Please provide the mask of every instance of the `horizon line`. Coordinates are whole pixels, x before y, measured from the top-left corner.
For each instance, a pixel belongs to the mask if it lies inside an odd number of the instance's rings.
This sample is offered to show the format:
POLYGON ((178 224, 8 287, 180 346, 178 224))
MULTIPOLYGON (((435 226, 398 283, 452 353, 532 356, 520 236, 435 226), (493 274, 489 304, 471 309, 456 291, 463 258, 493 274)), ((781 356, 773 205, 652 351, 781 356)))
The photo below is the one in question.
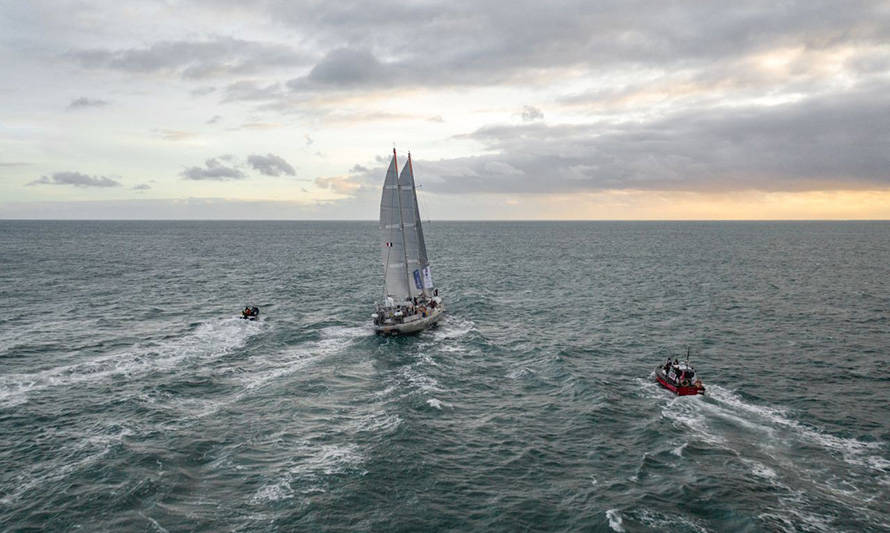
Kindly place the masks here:
MULTIPOLYGON (((580 223, 589 222, 890 222, 890 219, 827 219, 790 218, 786 219, 440 219, 436 220, 428 219, 425 223, 448 222, 558 222, 569 223, 576 222, 580 223)), ((378 223, 376 219, 228 219, 154 218, 61 218, 57 219, 49 218, 0 218, 0 222, 361 222, 378 223)))

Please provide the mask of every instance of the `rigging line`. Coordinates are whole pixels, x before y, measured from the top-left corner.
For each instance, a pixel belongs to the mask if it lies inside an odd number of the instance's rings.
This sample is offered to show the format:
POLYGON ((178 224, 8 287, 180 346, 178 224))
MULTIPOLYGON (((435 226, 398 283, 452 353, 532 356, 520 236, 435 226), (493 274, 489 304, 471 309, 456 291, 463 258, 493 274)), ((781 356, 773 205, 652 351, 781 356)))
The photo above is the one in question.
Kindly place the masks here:
MULTIPOLYGON (((413 164, 411 167, 412 180, 414 183, 414 187, 415 197, 421 205, 420 210, 421 212, 428 213, 427 208, 423 199, 423 195, 417 195, 417 189, 422 189, 423 185, 416 185, 416 179, 414 179, 413 168, 413 164)), ((428 214, 427 223, 431 225, 431 220, 428 214)), ((409 162, 411 161, 409 151, 409 162)))
MULTIPOLYGON (((421 194, 422 195, 417 195, 418 200, 421 205, 420 207, 422 212, 428 213, 427 208, 423 199, 425 195, 421 194)), ((423 186, 422 184, 420 185, 416 185, 415 188, 417 190, 422 190, 423 186)), ((428 225, 431 224, 431 219, 428 214, 427 223, 428 225)))

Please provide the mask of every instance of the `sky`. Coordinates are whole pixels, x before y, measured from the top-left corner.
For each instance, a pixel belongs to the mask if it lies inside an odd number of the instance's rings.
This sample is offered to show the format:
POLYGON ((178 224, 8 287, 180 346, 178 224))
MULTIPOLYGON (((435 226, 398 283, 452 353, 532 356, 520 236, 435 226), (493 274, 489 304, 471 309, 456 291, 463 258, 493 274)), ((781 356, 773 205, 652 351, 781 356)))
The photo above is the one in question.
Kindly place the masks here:
POLYGON ((716 219, 890 219, 890 3, 879 1, 650 2, 581 0, 552 2, 432 0, 403 2, 182 0, 142 1, 0 0, 0 191, 0 218, 104 219, 377 219, 384 174, 395 146, 402 164, 410 150, 424 219, 525 219, 701 220, 716 219))

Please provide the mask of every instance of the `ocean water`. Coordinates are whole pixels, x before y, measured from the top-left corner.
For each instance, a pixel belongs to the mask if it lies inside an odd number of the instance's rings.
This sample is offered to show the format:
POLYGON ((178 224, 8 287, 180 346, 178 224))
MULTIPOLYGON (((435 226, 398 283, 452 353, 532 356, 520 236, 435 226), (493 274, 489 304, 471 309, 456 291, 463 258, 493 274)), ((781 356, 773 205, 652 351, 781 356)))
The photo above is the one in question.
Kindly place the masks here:
POLYGON ((439 327, 410 338, 377 338, 370 332, 370 313, 383 288, 376 225, 371 222, 0 222, 0 515, 0 531, 159 531, 888 531, 890 521, 890 223, 430 223, 424 228, 434 273, 449 314, 439 327), (653 368, 688 347, 709 392, 707 396, 676 398, 653 383, 653 368), (262 321, 249 323, 235 317, 247 301, 262 307, 262 321))

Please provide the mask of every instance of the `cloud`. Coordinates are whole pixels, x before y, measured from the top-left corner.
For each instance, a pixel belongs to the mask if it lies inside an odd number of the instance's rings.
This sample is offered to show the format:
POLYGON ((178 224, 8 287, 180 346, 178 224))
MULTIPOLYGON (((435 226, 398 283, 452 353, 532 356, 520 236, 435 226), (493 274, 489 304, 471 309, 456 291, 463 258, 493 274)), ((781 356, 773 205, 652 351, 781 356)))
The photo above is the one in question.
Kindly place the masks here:
POLYGON ((205 96, 210 94, 216 91, 216 87, 210 86, 202 86, 204 87, 199 87, 190 91, 191 95, 196 97, 205 96))
POLYGON ((224 90, 223 102, 242 101, 264 101, 284 98, 286 95, 278 83, 272 83, 264 86, 252 80, 242 80, 228 85, 224 90))
POLYGON ((885 93, 815 98, 780 106, 681 111, 649 122, 546 125, 540 123, 484 127, 465 137, 482 143, 488 155, 436 161, 415 160, 415 171, 427 191, 449 193, 562 193, 609 190, 646 190, 715 192, 753 190, 766 191, 797 191, 890 188, 890 154, 885 150, 890 143, 890 98, 885 93))
POLYGON ((83 49, 69 52, 68 56, 85 68, 114 70, 126 72, 151 74, 160 73, 177 75, 189 79, 204 79, 218 76, 251 74, 271 69, 298 66, 307 63, 307 57, 286 45, 243 40, 229 37, 218 37, 202 41, 163 41, 141 48, 117 49, 83 49))
POLYGON ((143 183, 144 184, 138 184, 131 188, 134 190, 139 191, 150 190, 151 186, 147 184, 143 183))
MULTIPOLYGON (((433 0, 407 3, 384 0, 379 9, 367 9, 354 0, 303 3, 266 0, 246 6, 231 0, 198 0, 135 22, 131 11, 95 4, 81 17, 71 17, 71 9, 16 8, 16 20, 35 20, 26 31, 12 28, 10 53, 20 53, 37 68, 22 69, 23 87, 44 87, 61 108, 76 95, 129 95, 116 122, 140 120, 148 109, 163 123, 199 131, 203 141, 236 142, 222 127, 198 129, 206 119, 220 112, 227 127, 261 127, 276 121, 297 125, 328 141, 363 119, 379 121, 361 131, 378 131, 416 129, 416 154, 449 152, 467 156, 417 161, 418 178, 429 192, 553 194, 610 190, 772 190, 886 186, 886 94, 890 92, 890 12, 879 3, 854 0, 841 9, 827 0, 781 3, 758 0, 730 6, 688 0, 652 5, 635 0, 591 4, 583 0, 568 0, 558 5, 522 0, 512 3, 433 0), (71 86, 47 78, 47 52, 73 46, 65 64, 93 71, 70 77, 71 86), (190 107, 193 127, 161 116, 190 107), (243 23, 227 27, 223 14, 234 12, 243 23), (41 27, 47 19, 70 21, 70 26, 41 27), (508 124, 490 124, 491 116, 506 116, 508 124), (430 117, 449 119, 445 125, 424 122, 430 117), (186 83, 159 80, 161 76, 185 78, 186 83), (215 109, 217 101, 239 103, 215 109), (126 35, 109 30, 127 27, 126 35)), ((219 167, 203 165, 185 169, 202 179, 237 179, 261 175, 243 158, 249 152, 283 151, 270 145, 262 150, 245 148, 238 162, 214 158, 219 167)), ((169 140, 187 140, 192 133, 177 130, 153 131, 169 140)), ((121 162, 134 147, 119 136, 121 162)), ((343 161, 332 147, 317 139, 331 160, 343 161)), ((373 135, 361 135, 362 142, 374 143, 373 135)), ((370 157, 354 159, 375 166, 370 157)), ((106 132, 113 124, 98 124, 106 132)))
POLYGON ((270 153, 264 156, 262 155, 249 155, 247 159, 248 165, 264 175, 277 177, 283 175, 295 176, 295 169, 281 157, 270 153))
POLYGON ((210 119, 204 123, 210 125, 218 123, 222 118, 220 115, 215 115, 210 119))
POLYGON ((387 66, 383 64, 367 49, 338 48, 331 51, 319 62, 312 69, 307 76, 290 80, 287 84, 290 89, 295 90, 311 89, 321 87, 335 87, 344 88, 392 85, 397 82, 387 66))
POLYGON ((54 173, 49 177, 44 175, 38 179, 28 183, 27 186, 40 185, 69 185, 77 187, 86 188, 94 187, 99 188, 116 187, 121 186, 121 183, 111 178, 100 176, 93 177, 78 172, 68 171, 54 173))
POLYGON ((95 107, 101 107, 106 106, 110 103, 104 100, 98 99, 92 99, 85 97, 81 97, 72 101, 67 107, 67 109, 72 110, 82 109, 86 108, 95 107))
POLYGON ((219 159, 227 160, 226 156, 221 156, 218 158, 211 158, 205 161, 205 167, 191 167, 187 168, 181 172, 181 176, 188 180, 205 181, 218 181, 237 180, 246 178, 246 174, 234 166, 226 166, 219 161, 219 159))
POLYGON ((617 68, 644 70, 708 69, 715 65, 797 44, 809 50, 833 50, 852 44, 881 46, 890 39, 890 12, 871 2, 848 3, 841 12, 830 2, 817 0, 775 7, 773 2, 760 0, 733 7, 697 2, 682 2, 655 6, 638 1, 591 4, 584 0, 563 1, 557 9, 551 4, 524 0, 517 3, 440 1, 406 4, 400 3, 369 10, 354 2, 323 3, 311 5, 275 3, 269 13, 328 50, 308 75, 291 80, 288 87, 299 91, 324 88, 357 89, 392 87, 476 86, 517 82, 550 83, 554 71, 598 73, 617 68))
POLYGON ((529 122, 543 119, 543 113, 538 109, 532 106, 524 106, 521 116, 523 121, 529 122))
POLYGON ((330 189, 340 194, 351 195, 362 188, 362 184, 357 182, 350 177, 344 177, 320 177, 315 179, 315 183, 320 187, 330 189))

